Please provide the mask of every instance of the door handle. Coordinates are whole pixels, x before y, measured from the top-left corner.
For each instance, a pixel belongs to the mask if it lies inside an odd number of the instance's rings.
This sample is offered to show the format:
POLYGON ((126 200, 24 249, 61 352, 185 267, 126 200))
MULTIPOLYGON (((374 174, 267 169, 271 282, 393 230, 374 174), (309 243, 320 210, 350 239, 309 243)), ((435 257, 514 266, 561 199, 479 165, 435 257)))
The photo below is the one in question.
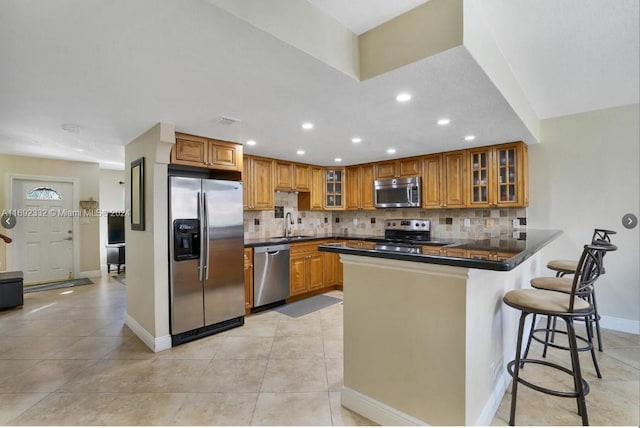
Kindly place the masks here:
POLYGON ((64 240, 71 241, 74 239, 71 237, 67 237, 69 238, 64 238, 64 240))

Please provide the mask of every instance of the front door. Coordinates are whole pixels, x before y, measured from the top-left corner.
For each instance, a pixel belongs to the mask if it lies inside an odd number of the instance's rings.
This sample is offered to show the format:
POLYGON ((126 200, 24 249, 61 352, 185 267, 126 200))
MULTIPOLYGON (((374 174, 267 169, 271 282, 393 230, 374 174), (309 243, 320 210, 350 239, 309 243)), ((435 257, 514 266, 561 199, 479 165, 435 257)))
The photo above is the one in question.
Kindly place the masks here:
POLYGON ((13 241, 15 258, 14 265, 17 269, 23 271, 25 283, 47 282, 67 279, 73 277, 73 205, 73 184, 69 182, 45 181, 40 180, 16 179, 13 183, 13 207, 16 217, 16 223, 13 241))

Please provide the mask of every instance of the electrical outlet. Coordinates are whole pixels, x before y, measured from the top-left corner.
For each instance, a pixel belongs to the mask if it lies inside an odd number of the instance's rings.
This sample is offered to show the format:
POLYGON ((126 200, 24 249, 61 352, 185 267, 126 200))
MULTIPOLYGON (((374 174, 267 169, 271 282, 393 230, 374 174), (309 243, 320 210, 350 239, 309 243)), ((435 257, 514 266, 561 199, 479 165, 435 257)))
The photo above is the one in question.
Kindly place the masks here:
POLYGON ((470 219, 468 218, 464 218, 463 224, 465 228, 469 228, 471 226, 470 221, 470 219))

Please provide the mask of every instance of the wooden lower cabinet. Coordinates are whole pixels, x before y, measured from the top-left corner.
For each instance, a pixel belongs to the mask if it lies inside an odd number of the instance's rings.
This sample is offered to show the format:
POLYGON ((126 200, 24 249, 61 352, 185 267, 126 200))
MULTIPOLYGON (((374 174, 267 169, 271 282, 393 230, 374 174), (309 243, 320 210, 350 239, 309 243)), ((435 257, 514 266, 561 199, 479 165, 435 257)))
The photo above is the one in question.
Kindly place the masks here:
POLYGON ((253 308, 253 252, 252 248, 244 248, 244 276, 245 298, 245 306, 246 310, 253 308))
POLYGON ((290 262, 290 296, 293 296, 324 287, 324 253, 320 253, 317 248, 318 242, 306 244, 295 244, 291 245, 290 262))
MULTIPOLYGON (((342 285, 343 281, 342 280, 342 264, 340 260, 340 255, 337 253, 323 253, 325 258, 324 261, 325 282, 325 286, 342 285)), ((327 241, 322 243, 325 244, 341 243, 342 242, 331 241, 327 241)))

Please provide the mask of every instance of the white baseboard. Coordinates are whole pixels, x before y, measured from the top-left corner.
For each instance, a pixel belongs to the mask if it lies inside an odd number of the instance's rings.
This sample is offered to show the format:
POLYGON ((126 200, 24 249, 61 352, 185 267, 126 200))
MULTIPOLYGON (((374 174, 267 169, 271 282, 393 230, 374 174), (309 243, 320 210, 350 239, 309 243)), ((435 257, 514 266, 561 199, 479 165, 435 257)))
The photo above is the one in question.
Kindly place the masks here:
POLYGON ((134 319, 128 314, 125 315, 125 323, 153 352, 158 352, 172 348, 171 340, 171 336, 167 335, 159 337, 155 337, 152 335, 134 319))
POLYGON ((383 426, 422 426, 428 424, 387 405, 349 388, 343 387, 341 391, 341 404, 345 407, 383 426))
MULTIPOLYGON (((601 328, 616 331, 634 334, 640 334, 640 321, 626 319, 608 316, 601 315, 600 324, 601 328)), ((538 324, 538 328, 544 328, 546 325, 546 317, 541 316, 538 324)))
POLYGON ((91 271, 79 272, 78 275, 79 278, 84 278, 82 277, 91 278, 100 277, 101 275, 101 271, 99 270, 93 270, 95 271, 91 271))
POLYGON ((503 398, 511 379, 510 375, 505 370, 496 382, 492 393, 489 399, 485 405, 481 413, 473 425, 476 426, 489 426, 491 425, 499 406, 503 398))
POLYGON ((626 319, 607 316, 601 316, 600 324, 601 328, 634 334, 640 334, 640 321, 626 319))

